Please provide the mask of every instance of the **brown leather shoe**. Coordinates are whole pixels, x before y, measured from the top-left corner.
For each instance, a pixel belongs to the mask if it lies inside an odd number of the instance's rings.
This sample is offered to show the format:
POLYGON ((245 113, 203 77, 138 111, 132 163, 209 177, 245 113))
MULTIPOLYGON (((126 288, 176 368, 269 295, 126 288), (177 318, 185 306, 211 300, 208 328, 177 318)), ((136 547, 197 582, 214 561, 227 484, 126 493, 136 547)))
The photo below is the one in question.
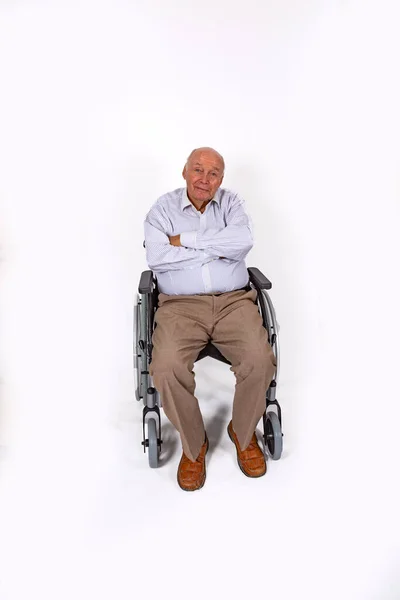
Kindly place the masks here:
POLYGON ((243 473, 249 477, 256 478, 265 475, 267 468, 264 454, 258 444, 256 434, 254 433, 250 442, 246 449, 242 451, 239 444, 237 437, 233 429, 231 420, 228 426, 227 430, 230 438, 234 443, 236 447, 238 464, 243 473))
POLYGON ((179 486, 186 491, 194 491, 200 489, 204 485, 206 477, 206 472, 205 457, 209 447, 209 443, 206 435, 206 439, 195 462, 191 461, 183 452, 178 468, 177 477, 179 486))

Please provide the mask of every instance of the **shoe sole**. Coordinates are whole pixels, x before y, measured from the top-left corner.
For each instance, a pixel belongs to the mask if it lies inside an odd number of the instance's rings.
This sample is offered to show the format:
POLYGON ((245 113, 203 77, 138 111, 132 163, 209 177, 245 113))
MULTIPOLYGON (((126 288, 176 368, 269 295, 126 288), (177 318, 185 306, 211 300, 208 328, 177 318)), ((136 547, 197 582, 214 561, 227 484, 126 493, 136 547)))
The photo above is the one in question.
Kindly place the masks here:
POLYGON ((240 469, 244 475, 250 478, 259 478, 266 475, 267 469, 266 467, 265 470, 262 474, 258 475, 251 475, 246 472, 243 468, 240 462, 239 458, 239 454, 237 446, 231 434, 228 426, 227 430, 229 437, 233 443, 235 447, 237 455, 237 459, 238 465, 240 469))
MULTIPOLYGON (((180 488, 184 491, 188 492, 192 492, 196 491, 200 489, 204 486, 206 478, 206 460, 204 460, 204 477, 202 482, 201 485, 195 488, 191 489, 184 487, 180 484, 179 479, 177 475, 177 481, 180 488)), ((205 458, 207 454, 209 449, 209 441, 207 437, 207 446, 205 456, 205 458)), ((179 472, 179 468, 178 466, 178 470, 179 472)))

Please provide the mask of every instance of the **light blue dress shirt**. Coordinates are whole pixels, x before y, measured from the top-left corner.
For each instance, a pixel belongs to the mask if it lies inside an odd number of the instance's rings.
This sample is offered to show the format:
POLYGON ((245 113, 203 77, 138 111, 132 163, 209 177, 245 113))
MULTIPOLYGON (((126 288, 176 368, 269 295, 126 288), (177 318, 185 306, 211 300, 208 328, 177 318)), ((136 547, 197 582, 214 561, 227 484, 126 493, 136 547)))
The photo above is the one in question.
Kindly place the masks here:
POLYGON ((147 214, 144 225, 146 254, 149 267, 156 275, 160 292, 170 295, 228 292, 245 287, 248 283, 248 274, 244 258, 253 246, 252 225, 245 209, 244 202, 238 195, 224 188, 219 188, 212 201, 208 203, 204 212, 197 211, 188 198, 186 188, 180 188, 160 197, 147 214), (180 234, 181 247, 171 246, 168 236, 180 234))

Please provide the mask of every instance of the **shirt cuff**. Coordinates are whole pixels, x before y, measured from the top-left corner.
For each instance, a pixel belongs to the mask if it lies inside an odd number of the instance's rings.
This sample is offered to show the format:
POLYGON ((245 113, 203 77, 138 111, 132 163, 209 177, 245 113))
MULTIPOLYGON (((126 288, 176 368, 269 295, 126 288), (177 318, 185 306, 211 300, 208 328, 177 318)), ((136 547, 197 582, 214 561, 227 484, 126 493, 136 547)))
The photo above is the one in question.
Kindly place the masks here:
POLYGON ((197 239, 197 231, 193 231, 189 232, 185 232, 180 234, 180 242, 182 246, 195 249, 197 248, 196 243, 197 239))

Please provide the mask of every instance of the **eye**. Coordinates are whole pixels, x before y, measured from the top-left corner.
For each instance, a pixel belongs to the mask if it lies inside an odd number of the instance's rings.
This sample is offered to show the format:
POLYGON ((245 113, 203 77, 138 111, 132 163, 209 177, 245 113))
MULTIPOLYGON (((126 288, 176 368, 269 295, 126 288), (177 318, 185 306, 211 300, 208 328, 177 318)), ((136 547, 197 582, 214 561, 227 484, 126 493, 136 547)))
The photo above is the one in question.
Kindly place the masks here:
POLYGON ((197 168, 195 168, 196 173, 197 172, 201 172, 201 169, 197 168))

